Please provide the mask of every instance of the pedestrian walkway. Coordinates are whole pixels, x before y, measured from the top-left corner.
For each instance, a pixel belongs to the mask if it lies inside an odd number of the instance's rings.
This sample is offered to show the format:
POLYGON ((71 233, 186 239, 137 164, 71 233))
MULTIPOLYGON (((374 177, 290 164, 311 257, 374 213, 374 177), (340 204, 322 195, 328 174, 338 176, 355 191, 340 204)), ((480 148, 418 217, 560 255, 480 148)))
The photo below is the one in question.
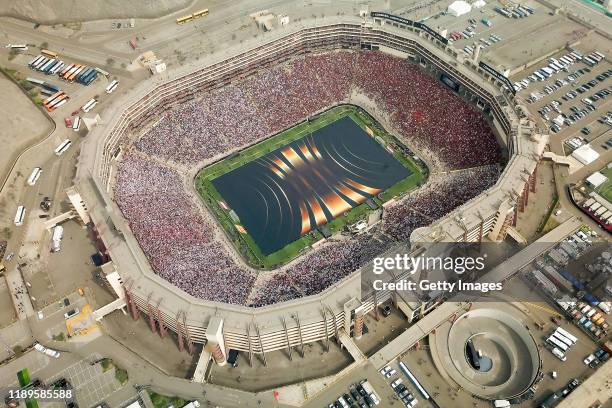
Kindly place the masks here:
POLYGON ((20 273, 15 265, 5 276, 6 280, 17 315, 19 320, 25 320, 30 316, 34 316, 35 312, 26 286, 20 273))
POLYGON ((366 360, 366 358, 362 351, 358 347, 343 329, 339 331, 339 339, 341 343, 347 350, 351 355, 356 363, 360 363, 366 360))

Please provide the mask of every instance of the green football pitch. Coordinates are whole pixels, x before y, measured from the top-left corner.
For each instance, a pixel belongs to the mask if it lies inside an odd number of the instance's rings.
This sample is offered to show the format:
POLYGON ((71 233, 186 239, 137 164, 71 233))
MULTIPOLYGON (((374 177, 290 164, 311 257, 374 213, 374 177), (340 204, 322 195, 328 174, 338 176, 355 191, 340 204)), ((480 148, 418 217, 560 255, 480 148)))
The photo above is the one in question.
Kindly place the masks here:
MULTIPOLYGON (((248 148, 204 168, 196 176, 195 185, 198 192, 207 206, 216 218, 237 250, 251 266, 261 269, 272 269, 288 262, 307 250, 313 244, 324 237, 316 228, 278 250, 267 255, 263 254, 253 238, 241 224, 237 215, 226 207, 224 198, 213 185, 214 180, 278 149, 303 138, 343 118, 349 117, 391 154, 402 165, 409 170, 410 175, 394 184, 372 198, 378 205, 403 194, 419 186, 427 176, 428 170, 423 162, 414 160, 403 152, 408 150, 393 136, 387 133, 381 125, 360 108, 348 105, 342 105, 331 109, 248 148)), ((371 208, 365 203, 361 203, 342 215, 338 216, 326 224, 326 228, 333 234, 367 216, 371 208)))

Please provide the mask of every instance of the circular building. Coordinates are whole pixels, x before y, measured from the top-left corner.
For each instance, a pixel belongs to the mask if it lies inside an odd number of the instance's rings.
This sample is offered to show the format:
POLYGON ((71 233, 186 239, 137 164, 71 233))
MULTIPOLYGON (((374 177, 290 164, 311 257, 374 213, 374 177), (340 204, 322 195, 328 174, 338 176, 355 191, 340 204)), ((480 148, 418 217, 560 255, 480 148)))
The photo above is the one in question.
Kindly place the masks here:
POLYGON ((540 369, 540 357, 536 342, 521 320, 521 312, 510 304, 496 303, 494 309, 485 302, 474 306, 471 310, 457 317, 454 321, 445 323, 429 336, 432 356, 437 367, 445 377, 449 377, 462 389, 471 394, 484 399, 509 399, 524 393, 533 383, 540 369))

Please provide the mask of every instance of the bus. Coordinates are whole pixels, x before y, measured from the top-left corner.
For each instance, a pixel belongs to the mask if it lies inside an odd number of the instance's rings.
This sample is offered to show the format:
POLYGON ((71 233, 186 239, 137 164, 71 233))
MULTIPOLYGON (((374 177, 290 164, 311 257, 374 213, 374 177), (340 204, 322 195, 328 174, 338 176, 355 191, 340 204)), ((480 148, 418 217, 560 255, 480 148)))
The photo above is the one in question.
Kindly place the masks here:
POLYGON ((62 69, 65 65, 66 64, 62 61, 61 60, 59 64, 58 64, 47 73, 50 74, 55 74, 62 69))
POLYGON ((18 44, 14 45, 10 45, 11 51, 22 52, 28 51, 28 49, 27 45, 21 44, 18 44))
POLYGON ((63 77, 67 72, 73 68, 74 68, 75 64, 69 64, 69 65, 63 68, 58 74, 61 77, 63 77))
POLYGON ((28 63, 28 67, 29 65, 31 68, 38 62, 44 58, 42 55, 39 55, 36 57, 28 63))
POLYGON ((43 105, 47 106, 49 104, 53 102, 61 96, 61 95, 65 93, 62 91, 58 91, 45 100, 43 101, 43 105))
POLYGON ((94 69, 90 67, 86 67, 80 74, 76 76, 75 80, 79 82, 80 82, 88 75, 93 71, 94 71, 94 69))
POLYGON ((184 16, 176 19, 177 24, 181 25, 191 21, 193 20, 193 16, 191 13, 190 15, 184 16))
POLYGON ((96 71, 102 75, 105 75, 103 76, 108 77, 110 74, 106 71, 98 67, 95 67, 96 71))
POLYGON ((62 105, 67 101, 68 97, 64 92, 60 92, 59 96, 55 97, 48 103, 44 103, 43 106, 49 111, 51 111, 62 105))
POLYGON ((556 330, 556 331, 568 339, 574 344, 578 343, 578 339, 573 335, 564 329, 560 327, 559 326, 556 330))
POLYGON ((209 14, 209 10, 207 9, 202 9, 202 10, 195 12, 192 15, 194 19, 195 19, 206 16, 209 14))
POLYGON ((32 68, 37 70, 45 64, 46 64, 47 61, 49 61, 49 59, 45 57, 44 57, 38 61, 32 68))
POLYGON ((18 208, 15 216, 14 223, 16 226, 20 226, 24 224, 23 223, 25 216, 25 211, 26 211, 24 206, 19 206, 18 208))
POLYGON ((54 252, 59 252, 61 248, 61 241, 63 237, 63 227, 59 225, 58 225, 54 227, 52 235, 52 239, 51 252, 56 253, 54 252))
POLYGON ((51 59, 37 69, 40 71, 44 71, 57 61, 58 60, 52 59, 51 59))
POLYGON ((62 75, 62 79, 67 80, 73 73, 77 71, 81 65, 77 64, 76 63, 73 67, 64 74, 62 75))
POLYGON ((571 341, 564 336, 558 332, 555 332, 551 335, 553 336, 568 346, 568 348, 572 346, 573 344, 571 341))
POLYGON ((96 70, 94 69, 85 77, 81 79, 81 83, 86 86, 88 86, 96 79, 98 74, 96 70))
POLYGON ((569 347, 564 343, 553 336, 549 336, 546 340, 548 343, 554 347, 556 347, 563 351, 564 353, 568 351, 569 347))
POLYGON ((46 75, 50 75, 56 68, 57 67, 59 67, 63 65, 63 62, 59 60, 54 60, 54 63, 53 63, 45 69, 43 70, 46 75))
POLYGON ((118 82, 117 80, 113 80, 106 88, 105 90, 107 94, 109 94, 113 92, 117 87, 118 86, 118 82))
POLYGON ((67 139, 59 145, 55 150, 55 155, 59 156, 63 154, 64 152, 68 150, 72 143, 70 140, 71 139, 67 139))
POLYGON ((41 49, 41 54, 50 58, 57 58, 58 56, 58 54, 52 51, 45 49, 41 49))
POLYGON ((89 101, 81 108, 84 113, 87 113, 93 109, 97 103, 98 102, 94 99, 92 99, 89 101))
POLYGON ((401 370, 410 380, 413 384, 426 400, 427 400, 431 399, 429 395, 416 378, 411 372, 406 365, 406 364, 400 361, 399 364, 401 370))
POLYGON ((60 101, 49 108, 48 109, 49 113, 50 112, 60 107, 66 103, 68 99, 67 96, 66 98, 60 101))
POLYGON ((75 116, 74 120, 72 124, 72 127, 73 131, 79 131, 80 125, 81 120, 79 116, 75 116))
POLYGON ((79 68, 69 76, 66 79, 70 82, 74 82, 75 79, 77 75, 79 75, 85 68, 85 66, 79 66, 79 68))
POLYGON ((39 178, 42 172, 42 169, 39 167, 37 167, 33 169, 33 170, 27 181, 27 184, 31 186, 34 186, 36 182, 39 178))

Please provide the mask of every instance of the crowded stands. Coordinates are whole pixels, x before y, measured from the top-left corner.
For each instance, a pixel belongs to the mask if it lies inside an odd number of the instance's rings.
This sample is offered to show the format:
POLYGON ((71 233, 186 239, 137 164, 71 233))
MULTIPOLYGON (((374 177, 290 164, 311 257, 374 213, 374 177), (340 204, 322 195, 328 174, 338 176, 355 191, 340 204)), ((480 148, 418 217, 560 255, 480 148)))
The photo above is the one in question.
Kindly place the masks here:
POLYGON ((129 149, 118 164, 114 198, 155 272, 160 276, 193 296, 209 300, 253 306, 260 306, 317 293, 346 276, 398 241, 407 240, 414 229, 429 224, 493 185, 499 177, 501 157, 500 149, 488 125, 475 108, 469 105, 438 81, 407 61, 377 52, 359 53, 340 51, 302 57, 284 65, 265 70, 177 107, 168 112, 129 149), (200 166, 264 139, 334 105, 353 102, 357 99, 372 101, 377 107, 376 115, 383 119, 397 136, 437 166, 425 185, 405 196, 384 212, 383 225, 388 241, 375 240, 367 234, 340 241, 333 240, 277 271, 258 273, 241 266, 224 243, 224 233, 186 190, 187 181, 175 168, 200 166))

